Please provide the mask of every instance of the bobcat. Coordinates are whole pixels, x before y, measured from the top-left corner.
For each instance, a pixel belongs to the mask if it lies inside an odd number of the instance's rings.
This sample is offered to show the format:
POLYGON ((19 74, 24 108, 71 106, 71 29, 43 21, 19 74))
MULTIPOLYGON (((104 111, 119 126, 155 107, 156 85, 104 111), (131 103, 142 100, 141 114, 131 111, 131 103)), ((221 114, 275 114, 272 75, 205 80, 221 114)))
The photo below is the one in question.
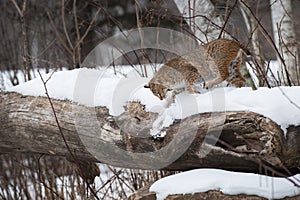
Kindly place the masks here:
POLYGON ((150 81, 146 87, 150 88, 153 94, 161 100, 165 99, 168 91, 172 91, 174 95, 186 90, 190 93, 199 93, 199 91, 195 89, 195 84, 202 82, 211 75, 214 74, 214 78, 211 80, 205 83, 205 88, 209 88, 220 83, 225 80, 227 80, 229 84, 238 87, 245 86, 246 82, 240 72, 240 68, 242 61, 242 53, 243 51, 239 43, 228 39, 217 39, 199 47, 192 52, 182 57, 178 56, 171 59, 164 64, 150 81))

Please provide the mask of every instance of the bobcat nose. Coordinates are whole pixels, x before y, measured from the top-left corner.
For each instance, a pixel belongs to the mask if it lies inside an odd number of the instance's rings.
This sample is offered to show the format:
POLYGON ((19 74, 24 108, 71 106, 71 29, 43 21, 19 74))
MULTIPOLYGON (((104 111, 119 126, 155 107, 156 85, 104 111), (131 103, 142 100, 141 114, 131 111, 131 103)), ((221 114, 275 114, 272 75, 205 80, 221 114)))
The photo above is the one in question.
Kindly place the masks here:
POLYGON ((161 96, 159 93, 159 99, 162 100, 163 100, 162 94, 161 96))

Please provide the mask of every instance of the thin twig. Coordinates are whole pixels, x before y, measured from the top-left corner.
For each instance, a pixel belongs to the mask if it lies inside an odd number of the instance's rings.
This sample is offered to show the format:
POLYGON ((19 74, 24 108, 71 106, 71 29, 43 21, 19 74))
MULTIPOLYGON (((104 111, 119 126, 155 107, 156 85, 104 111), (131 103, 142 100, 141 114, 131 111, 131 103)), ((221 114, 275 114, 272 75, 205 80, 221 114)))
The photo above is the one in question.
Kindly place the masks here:
POLYGON ((78 42, 76 43, 75 47, 76 49, 78 45, 80 45, 87 35, 92 27, 92 26, 97 18, 97 17, 102 9, 103 8, 98 8, 98 9, 93 18, 89 24, 89 25, 85 32, 78 42))
POLYGON ((18 12, 21 17, 23 13, 22 12, 20 8, 16 2, 15 0, 11 0, 11 1, 14 5, 18 12))
POLYGON ((64 5, 65 0, 62 0, 61 14, 62 20, 63 29, 68 42, 71 49, 72 49, 74 48, 68 33, 67 31, 67 27, 65 21, 65 3, 64 5))
MULTIPOLYGON (((49 82, 49 77, 45 82, 44 80, 39 70, 38 69, 38 73, 43 83, 44 88, 45 92, 46 95, 51 107, 52 111, 54 115, 55 119, 57 125, 62 138, 67 149, 71 156, 74 160, 76 165, 78 166, 78 171, 79 169, 80 173, 85 174, 81 172, 83 171, 82 170, 80 166, 79 161, 77 157, 72 151, 64 135, 61 127, 58 120, 55 109, 47 89, 46 84, 48 80, 49 82)), ((97 200, 99 200, 95 192, 91 187, 89 183, 84 178, 84 180, 94 196, 97 200)))
POLYGON ((51 25, 55 32, 55 33, 59 40, 62 45, 67 52, 71 55, 73 54, 71 50, 70 49, 64 41, 62 37, 57 29, 51 16, 49 12, 48 11, 46 12, 51 25))
POLYGON ((235 0, 235 2, 233 6, 229 11, 228 15, 227 15, 224 23, 221 29, 219 34, 218 39, 220 39, 223 33, 223 32, 225 29, 231 15, 233 10, 234 10, 238 2, 238 0, 235 0))
MULTIPOLYGON (((208 17, 204 15, 199 14, 191 17, 187 17, 176 15, 171 15, 178 18, 189 19, 200 17, 201 17, 210 22, 211 24, 212 25, 217 28, 219 29, 223 28, 222 27, 211 20, 211 18, 208 18, 208 17)), ((186 30, 189 33, 194 37, 198 39, 200 39, 195 36, 195 35, 186 30)), ((224 30, 222 31, 225 32, 225 33, 230 35, 230 33, 228 31, 224 30)), ((237 40, 234 36, 231 35, 231 37, 237 40)), ((199 27, 199 26, 196 27, 200 30, 202 30, 199 27)))
POLYGON ((40 155, 42 156, 39 156, 38 161, 38 176, 40 181, 46 189, 50 190, 50 191, 56 195, 59 199, 64 200, 64 198, 50 187, 50 186, 47 185, 44 180, 42 180, 41 168, 40 164, 40 160, 44 154, 40 155))
POLYGON ((44 88, 45 92, 46 95, 48 99, 53 113, 55 118, 56 123, 58 127, 60 133, 65 144, 67 149, 73 158, 75 158, 75 156, 71 150, 64 135, 61 127, 58 120, 55 109, 54 110, 54 106, 49 95, 48 90, 46 86, 46 84, 49 79, 48 78, 45 82, 44 80, 39 70, 38 69, 38 73, 43 83, 44 88))
POLYGON ((300 106, 295 103, 283 90, 281 87, 278 87, 283 96, 293 105, 298 109, 300 110, 300 106))
POLYGON ((146 77, 147 77, 147 72, 145 64, 145 60, 144 43, 144 37, 143 33, 141 29, 142 29, 142 18, 140 16, 141 8, 139 2, 136 0, 135 1, 136 18, 137 22, 137 27, 140 39, 140 43, 142 56, 142 64, 144 65, 140 65, 141 67, 141 71, 143 76, 146 77), (142 66, 144 66, 144 70, 143 68, 142 66))

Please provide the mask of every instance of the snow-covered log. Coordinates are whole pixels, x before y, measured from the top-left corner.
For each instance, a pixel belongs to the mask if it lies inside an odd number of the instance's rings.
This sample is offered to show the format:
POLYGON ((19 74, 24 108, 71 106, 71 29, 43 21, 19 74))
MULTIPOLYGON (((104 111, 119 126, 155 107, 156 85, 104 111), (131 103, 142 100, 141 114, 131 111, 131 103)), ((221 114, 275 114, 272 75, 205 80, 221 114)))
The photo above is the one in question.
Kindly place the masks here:
POLYGON ((264 167, 286 173, 285 169, 289 169, 291 173, 299 173, 300 153, 300 127, 291 126, 287 130, 285 138, 281 128, 273 121, 259 114, 248 112, 205 113, 192 115, 181 120, 175 120, 171 127, 165 128, 166 136, 162 141, 155 141, 150 137, 134 137, 134 133, 137 127, 142 127, 146 136, 150 131, 151 125, 157 116, 157 114, 139 110, 133 111, 129 109, 117 117, 112 117, 106 107, 87 107, 75 104, 69 101, 51 99, 61 131, 60 133, 49 99, 42 97, 25 96, 12 92, 0 92, 0 153, 13 153, 17 152, 46 154, 58 156, 72 157, 62 137, 62 133, 71 151, 80 160, 100 162, 116 166, 123 167, 148 169, 152 167, 147 162, 160 162, 172 154, 182 152, 176 160, 162 168, 168 170, 184 170, 196 168, 210 167, 237 171, 258 172, 264 167), (100 145, 112 145, 126 152, 131 152, 132 157, 125 155, 117 155, 118 151, 114 152, 107 151, 103 152, 103 156, 95 158, 91 153, 91 149, 97 151, 104 150, 100 145), (146 155, 150 152, 154 152, 167 147, 170 144, 174 145, 169 147, 171 154, 162 154, 148 159, 146 155), (89 115, 95 114, 101 128, 93 127, 86 128, 91 122, 87 120, 89 115), (91 140, 82 142, 82 138, 77 131, 84 125, 91 140), (145 161, 135 164, 135 154, 145 153, 145 161), (222 126, 210 123, 219 121, 224 114, 225 120, 222 126), (191 138, 191 133, 196 130, 195 136, 191 138), (74 123, 79 117, 80 123, 74 123))

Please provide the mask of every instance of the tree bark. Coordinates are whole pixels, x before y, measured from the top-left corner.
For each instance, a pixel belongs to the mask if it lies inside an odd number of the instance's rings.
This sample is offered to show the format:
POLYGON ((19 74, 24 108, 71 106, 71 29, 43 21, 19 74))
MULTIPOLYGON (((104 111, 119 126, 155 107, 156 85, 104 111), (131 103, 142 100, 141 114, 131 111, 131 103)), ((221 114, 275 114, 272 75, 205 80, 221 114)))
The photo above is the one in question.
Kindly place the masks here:
MULTIPOLYGON (((83 106, 67 101, 51 100, 53 104, 61 130, 71 151, 79 160, 101 162, 119 167, 146 169, 184 170, 207 167, 238 171, 255 172, 260 173, 262 168, 284 172, 288 169, 292 174, 299 173, 300 153, 300 126, 289 126, 285 138, 280 127, 271 120, 261 115, 249 112, 203 113, 194 115, 181 120, 177 120, 169 127, 165 129, 167 134, 162 141, 154 141, 149 134, 152 123, 157 118, 157 113, 149 113, 141 109, 132 109, 129 105, 125 112, 116 117, 110 116, 107 108, 103 107, 92 108, 83 106), (92 115, 96 120, 90 120, 92 115), (93 122, 97 121, 97 126, 93 122)), ((59 156, 72 157, 63 140, 48 99, 44 97, 23 96, 16 93, 0 92, 0 153, 13 153, 18 152, 44 154, 59 156)))

